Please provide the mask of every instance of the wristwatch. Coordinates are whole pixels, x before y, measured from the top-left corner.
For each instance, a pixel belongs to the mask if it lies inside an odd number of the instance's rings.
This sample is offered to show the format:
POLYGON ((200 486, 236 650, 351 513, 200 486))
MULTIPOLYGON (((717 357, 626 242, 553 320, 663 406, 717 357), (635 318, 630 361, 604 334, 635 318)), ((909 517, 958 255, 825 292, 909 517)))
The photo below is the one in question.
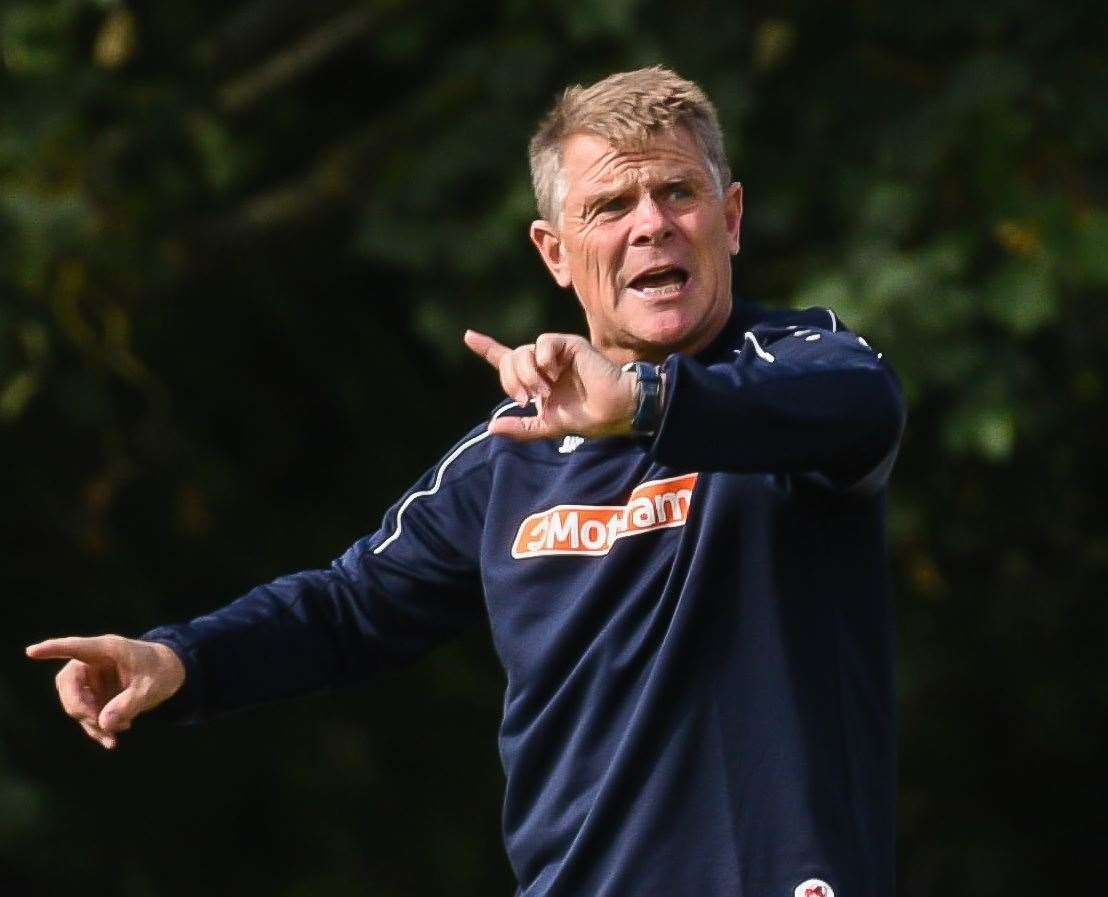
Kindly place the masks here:
POLYGON ((664 398, 665 376, 661 366, 641 361, 634 361, 623 366, 623 372, 634 372, 637 377, 637 400, 636 409, 631 423, 632 433, 637 436, 654 437, 661 422, 664 398))

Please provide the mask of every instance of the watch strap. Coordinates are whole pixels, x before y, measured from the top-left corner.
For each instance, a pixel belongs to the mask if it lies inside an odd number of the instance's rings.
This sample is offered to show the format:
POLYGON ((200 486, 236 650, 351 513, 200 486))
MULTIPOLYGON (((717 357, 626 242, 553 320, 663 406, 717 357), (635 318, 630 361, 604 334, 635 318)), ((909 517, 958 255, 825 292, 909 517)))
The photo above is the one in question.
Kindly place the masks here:
POLYGON ((661 422, 663 397, 662 392, 663 383, 661 366, 636 360, 624 366, 622 370, 635 373, 637 377, 637 403, 631 426, 634 436, 654 436, 661 422))

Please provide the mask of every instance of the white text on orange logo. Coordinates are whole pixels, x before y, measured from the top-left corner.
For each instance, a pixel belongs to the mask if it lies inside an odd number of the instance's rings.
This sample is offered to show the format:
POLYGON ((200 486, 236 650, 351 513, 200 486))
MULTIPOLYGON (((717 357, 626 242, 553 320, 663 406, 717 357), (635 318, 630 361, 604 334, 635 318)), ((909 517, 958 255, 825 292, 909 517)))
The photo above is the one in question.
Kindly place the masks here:
POLYGON ((688 516, 692 493, 698 474, 692 474, 644 483, 634 489, 625 506, 562 505, 531 515, 522 522, 512 549, 512 557, 519 558, 564 554, 605 555, 619 538, 671 527, 683 526, 688 516))

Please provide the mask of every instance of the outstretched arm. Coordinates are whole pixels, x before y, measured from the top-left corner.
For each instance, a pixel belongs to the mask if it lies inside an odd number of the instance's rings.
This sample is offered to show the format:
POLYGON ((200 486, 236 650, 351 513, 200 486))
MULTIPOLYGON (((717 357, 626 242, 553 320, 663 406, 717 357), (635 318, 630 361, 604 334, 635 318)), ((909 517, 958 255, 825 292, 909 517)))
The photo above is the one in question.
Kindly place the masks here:
POLYGON ((380 530, 358 541, 327 569, 299 572, 256 588, 226 606, 185 623, 159 627, 134 640, 113 635, 90 638, 52 639, 26 649, 34 659, 70 659, 56 681, 62 706, 97 742, 110 749, 138 715, 153 710, 172 722, 200 722, 258 703, 334 689, 363 681, 379 670, 414 658, 484 614, 477 566, 488 489, 487 430, 483 424, 453 448, 440 464, 428 471, 386 514, 380 530))

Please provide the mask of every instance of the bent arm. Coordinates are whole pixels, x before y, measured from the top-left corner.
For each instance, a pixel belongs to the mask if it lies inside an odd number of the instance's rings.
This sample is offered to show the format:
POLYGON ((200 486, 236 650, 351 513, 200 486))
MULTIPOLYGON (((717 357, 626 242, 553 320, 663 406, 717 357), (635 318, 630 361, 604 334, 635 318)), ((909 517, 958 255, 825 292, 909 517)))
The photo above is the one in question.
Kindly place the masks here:
POLYGON ((837 489, 878 489, 886 482, 906 420, 899 380, 881 356, 850 331, 817 327, 759 325, 746 333, 731 362, 705 365, 683 355, 672 355, 664 365, 667 383, 664 416, 652 448, 655 459, 668 465, 708 470, 802 475, 837 489))

